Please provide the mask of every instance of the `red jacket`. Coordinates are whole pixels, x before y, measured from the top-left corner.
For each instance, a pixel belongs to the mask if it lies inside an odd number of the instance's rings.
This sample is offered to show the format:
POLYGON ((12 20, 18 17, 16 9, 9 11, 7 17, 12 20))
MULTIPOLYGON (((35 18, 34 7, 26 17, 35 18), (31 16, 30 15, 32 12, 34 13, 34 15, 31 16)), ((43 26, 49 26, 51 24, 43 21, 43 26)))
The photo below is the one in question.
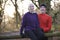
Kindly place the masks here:
POLYGON ((51 16, 50 16, 46 14, 38 14, 38 19, 40 24, 40 28, 42 28, 44 32, 49 32, 51 29, 52 24, 52 20, 51 16))

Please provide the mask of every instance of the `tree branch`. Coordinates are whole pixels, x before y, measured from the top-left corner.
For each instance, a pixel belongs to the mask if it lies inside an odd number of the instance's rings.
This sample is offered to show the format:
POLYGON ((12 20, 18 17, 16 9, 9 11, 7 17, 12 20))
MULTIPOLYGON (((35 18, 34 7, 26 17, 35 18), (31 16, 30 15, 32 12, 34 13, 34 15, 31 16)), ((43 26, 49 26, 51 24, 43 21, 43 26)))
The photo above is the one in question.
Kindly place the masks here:
POLYGON ((5 1, 5 3, 3 7, 5 8, 6 2, 9 0, 5 1))
POLYGON ((39 8, 36 3, 35 4, 33 0, 31 0, 34 5, 39 9, 39 8))
POLYGON ((15 5, 14 2, 11 0, 11 1, 15 7, 15 5))

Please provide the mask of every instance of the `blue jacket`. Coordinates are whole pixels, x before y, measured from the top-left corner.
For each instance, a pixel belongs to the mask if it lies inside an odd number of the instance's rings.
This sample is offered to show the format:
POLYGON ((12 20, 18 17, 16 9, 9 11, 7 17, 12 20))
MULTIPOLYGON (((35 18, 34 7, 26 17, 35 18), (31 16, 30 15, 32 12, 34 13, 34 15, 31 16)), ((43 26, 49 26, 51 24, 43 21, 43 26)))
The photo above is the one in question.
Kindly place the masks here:
POLYGON ((33 13, 27 12, 23 17, 22 21, 22 25, 20 31, 21 34, 23 30, 23 29, 28 30, 33 30, 37 28, 38 27, 39 27, 38 17, 37 13, 33 13))

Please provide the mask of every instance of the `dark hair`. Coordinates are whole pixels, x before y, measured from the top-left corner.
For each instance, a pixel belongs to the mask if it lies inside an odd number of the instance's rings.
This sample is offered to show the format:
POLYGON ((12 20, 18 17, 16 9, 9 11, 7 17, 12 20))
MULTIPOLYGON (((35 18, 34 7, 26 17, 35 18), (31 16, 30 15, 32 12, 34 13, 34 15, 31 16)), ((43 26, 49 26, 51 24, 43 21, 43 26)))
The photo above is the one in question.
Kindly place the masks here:
POLYGON ((44 6, 46 8, 48 7, 44 4, 41 4, 40 7, 44 6))

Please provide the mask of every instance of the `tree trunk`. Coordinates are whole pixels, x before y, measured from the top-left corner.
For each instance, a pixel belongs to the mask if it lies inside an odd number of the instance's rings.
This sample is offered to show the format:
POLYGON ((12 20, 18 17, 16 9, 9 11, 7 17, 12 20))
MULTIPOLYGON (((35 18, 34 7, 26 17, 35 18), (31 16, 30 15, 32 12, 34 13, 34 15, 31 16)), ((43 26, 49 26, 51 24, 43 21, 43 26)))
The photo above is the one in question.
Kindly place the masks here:
POLYGON ((19 25, 21 21, 21 17, 18 11, 18 9, 17 0, 15 0, 15 5, 14 2, 12 0, 11 1, 15 7, 16 17, 16 28, 20 28, 18 27, 18 23, 19 25))
POLYGON ((1 28, 2 16, 2 1, 0 0, 0 26, 1 28))

